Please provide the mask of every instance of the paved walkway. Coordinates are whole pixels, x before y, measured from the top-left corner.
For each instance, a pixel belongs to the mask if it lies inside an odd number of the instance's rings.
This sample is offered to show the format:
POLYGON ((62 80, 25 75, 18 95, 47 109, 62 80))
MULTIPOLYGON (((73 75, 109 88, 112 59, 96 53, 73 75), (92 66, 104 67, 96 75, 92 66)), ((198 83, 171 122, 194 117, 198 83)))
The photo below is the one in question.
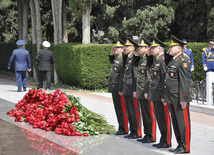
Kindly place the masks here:
MULTIPOLYGON (((173 154, 168 151, 168 149, 157 149, 151 146, 153 144, 144 144, 140 143, 135 140, 129 140, 122 137, 124 136, 107 135, 103 135, 84 137, 71 137, 53 134, 55 132, 46 132, 40 129, 33 129, 28 123, 20 122, 22 123, 14 122, 14 118, 11 118, 6 115, 6 112, 14 108, 14 105, 24 96, 25 92, 16 92, 17 88, 14 79, 5 79, 0 76, 0 154, 5 155, 15 153, 16 155, 31 154, 31 155, 36 154, 76 154, 103 155, 142 154, 164 154, 168 155, 173 154)), ((194 155, 199 155, 204 154, 209 155, 214 154, 214 115, 209 115, 205 113, 214 114, 213 107, 203 106, 205 105, 199 105, 195 103, 191 103, 191 113, 191 154, 194 155), (195 112, 196 111, 204 112, 203 113, 195 112)), ((109 123, 115 126, 116 130, 118 127, 110 93, 91 93, 61 89, 61 90, 71 94, 80 98, 80 102, 87 108, 104 116, 109 123)), ((173 133, 172 138, 172 146, 173 148, 177 146, 175 138, 173 133)), ((157 129, 157 140, 159 139, 160 135, 159 131, 157 129)), ((35 87, 32 82, 29 88, 35 87)))

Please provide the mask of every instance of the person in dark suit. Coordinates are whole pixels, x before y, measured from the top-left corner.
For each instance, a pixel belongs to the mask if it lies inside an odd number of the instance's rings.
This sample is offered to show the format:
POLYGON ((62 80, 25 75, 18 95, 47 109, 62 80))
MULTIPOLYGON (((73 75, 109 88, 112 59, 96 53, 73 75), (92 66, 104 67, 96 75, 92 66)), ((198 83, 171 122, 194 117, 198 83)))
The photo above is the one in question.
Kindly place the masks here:
POLYGON ((118 41, 117 43, 112 49, 109 55, 109 60, 112 65, 111 71, 110 71, 108 87, 108 92, 112 93, 112 97, 116 114, 119 126, 118 130, 116 133, 116 135, 123 135, 128 133, 128 122, 126 112, 126 108, 122 92, 122 81, 124 69, 123 62, 123 58, 124 46, 118 41), (117 57, 114 56, 116 55, 117 57))
POLYGON ((148 89, 150 78, 150 71, 148 67, 147 61, 148 57, 151 57, 153 60, 153 56, 150 56, 148 55, 149 47, 151 44, 144 36, 140 44, 139 45, 139 49, 137 53, 133 56, 133 65, 138 67, 137 79, 136 94, 137 101, 141 108, 141 113, 143 121, 144 133, 144 137, 141 139, 136 140, 143 143, 150 143, 156 141, 156 131, 155 118, 153 104, 151 101, 149 101, 144 97, 145 89, 148 89))
POLYGON ((172 47, 168 50, 168 54, 169 54, 174 57, 173 58, 169 63, 165 79, 164 88, 164 96, 162 99, 162 103, 163 101, 164 105, 168 105, 171 113, 172 120, 175 136, 178 143, 178 146, 174 149, 170 149, 169 151, 176 153, 174 154, 189 153, 190 151, 190 116, 189 112, 190 92, 190 67, 189 63, 183 54, 183 42, 178 39, 174 36, 171 36, 171 44, 168 46, 172 47))
POLYGON ((146 92, 145 97, 146 99, 147 97, 149 101, 153 101, 154 107, 155 107, 156 117, 158 125, 161 135, 160 142, 157 144, 153 144, 154 147, 161 148, 166 148, 171 147, 171 127, 168 106, 163 105, 161 98, 163 94, 163 87, 166 71, 166 67, 164 63, 164 47, 168 47, 164 43, 159 40, 158 38, 154 37, 152 45, 149 47, 153 48, 151 49, 152 53, 156 58, 151 67, 151 79, 149 84, 148 95, 146 92))
POLYGON ((25 49, 24 48, 24 41, 22 40, 18 40, 16 43, 16 44, 18 47, 18 49, 15 49, 12 54, 9 61, 8 65, 8 69, 10 69, 13 61, 15 60, 15 67, 16 83, 18 87, 18 92, 21 92, 22 90, 22 85, 23 87, 23 91, 26 91, 27 85, 27 80, 26 71, 31 71, 31 64, 29 52, 25 49))
POLYGON ((124 137, 129 139, 133 139, 142 137, 141 132, 141 124, 139 107, 137 102, 136 95, 136 74, 137 70, 136 66, 134 69, 133 62, 133 56, 135 52, 135 48, 132 43, 128 42, 130 41, 128 39, 125 45, 125 50, 123 58, 124 62, 124 69, 123 84, 123 88, 122 93, 124 96, 124 100, 127 107, 129 124, 130 126, 130 133, 124 137))
POLYGON ((36 57, 36 62, 38 63, 39 77, 39 84, 37 89, 43 88, 43 82, 45 75, 46 77, 46 90, 48 91, 50 90, 51 82, 51 65, 53 65, 54 61, 54 57, 52 51, 48 50, 49 46, 50 48, 50 43, 48 41, 44 41, 43 44, 43 49, 39 51, 39 52, 36 57))

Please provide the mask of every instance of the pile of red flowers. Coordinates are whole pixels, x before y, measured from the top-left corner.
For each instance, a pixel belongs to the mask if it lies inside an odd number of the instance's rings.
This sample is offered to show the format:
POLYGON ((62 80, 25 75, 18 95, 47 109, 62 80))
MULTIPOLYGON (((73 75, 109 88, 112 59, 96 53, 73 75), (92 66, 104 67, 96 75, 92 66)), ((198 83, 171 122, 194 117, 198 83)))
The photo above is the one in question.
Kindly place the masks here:
MULTIPOLYGON (((40 89, 39 90, 33 89, 35 90, 29 90, 29 92, 24 96, 22 100, 18 102, 15 106, 18 109, 13 109, 6 113, 11 117, 16 117, 15 121, 20 122, 24 121, 29 123, 33 125, 33 128, 39 128, 43 129, 47 131, 53 130, 56 134, 61 134, 69 136, 82 136, 82 134, 77 131, 75 131, 75 129, 72 124, 79 121, 80 117, 77 113, 77 107, 73 106, 72 105, 68 100, 65 94, 59 90, 57 90, 53 93, 47 94, 40 89)), ((88 133, 83 133, 83 136, 88 136, 88 133)))

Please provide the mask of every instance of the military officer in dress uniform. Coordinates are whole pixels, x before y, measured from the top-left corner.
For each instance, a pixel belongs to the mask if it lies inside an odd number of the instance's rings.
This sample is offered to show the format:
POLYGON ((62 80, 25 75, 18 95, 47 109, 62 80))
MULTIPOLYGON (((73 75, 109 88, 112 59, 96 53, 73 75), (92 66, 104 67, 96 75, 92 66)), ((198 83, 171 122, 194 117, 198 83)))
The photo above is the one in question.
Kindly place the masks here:
POLYGON ((172 121, 175 135, 178 145, 175 149, 168 150, 177 154, 185 153, 189 153, 190 151, 190 117, 189 113, 190 91, 190 77, 189 79, 190 73, 190 68, 189 64, 187 60, 183 55, 183 51, 182 46, 183 46, 183 42, 173 36, 171 36, 171 44, 168 46, 172 47, 168 50, 168 52, 173 58, 169 63, 164 83, 164 96, 162 99, 162 103, 163 101, 164 105, 168 105, 171 113, 172 121))
POLYGON ((23 91, 26 91, 27 85, 27 80, 26 71, 31 71, 31 64, 29 52, 25 49, 24 48, 24 41, 22 40, 18 40, 16 43, 16 44, 18 47, 18 49, 15 49, 12 54, 9 61, 8 65, 8 69, 10 69, 13 61, 15 60, 15 67, 16 83, 18 87, 18 92, 21 92, 23 86, 23 91))
POLYGON ((116 133, 116 135, 123 135, 128 133, 128 122, 126 112, 126 108, 123 97, 122 90, 122 82, 124 69, 123 62, 123 57, 122 55, 124 51, 124 46, 118 41, 117 43, 112 49, 109 55, 109 60, 112 65, 111 71, 110 71, 108 87, 108 92, 112 93, 112 97, 116 114, 119 126, 118 130, 116 133), (115 56, 115 55, 117 55, 116 59, 115 56))
POLYGON ((214 77, 213 79, 214 75, 214 39, 210 39, 209 42, 209 47, 203 49, 202 56, 202 62, 204 70, 206 73, 206 85, 207 101, 208 105, 214 105, 213 101, 213 97, 214 97, 212 94, 213 94, 212 83, 214 83, 214 77))
MULTIPOLYGON (((156 134, 155 117, 153 109, 153 103, 144 98, 144 89, 148 88, 146 87, 149 87, 150 75, 149 69, 147 65, 147 62, 149 47, 151 44, 144 36, 140 44, 139 45, 139 49, 137 53, 133 56, 133 65, 138 67, 137 81, 136 92, 137 101, 141 108, 141 112, 143 121, 144 133, 144 137, 141 139, 136 140, 143 143, 150 143, 156 141, 156 134)), ((153 56, 149 56, 152 57, 153 60, 153 56)))
POLYGON ((166 148, 171 147, 171 128, 169 112, 168 107, 167 105, 164 106, 161 100, 161 98, 163 94, 163 87, 166 71, 166 67, 164 61, 164 47, 168 47, 164 43, 159 40, 158 38, 154 37, 152 45, 150 47, 152 51, 153 54, 156 58, 151 67, 151 78, 149 86, 148 95, 146 92, 145 94, 145 98, 149 97, 148 98, 149 101, 153 101, 154 107, 155 107, 156 117, 159 128, 161 135, 161 137, 159 143, 155 144, 153 144, 154 147, 161 148, 166 148))
POLYGON ((135 48, 132 43, 128 42, 130 41, 128 39, 125 45, 125 50, 123 58, 124 62, 124 69, 123 84, 123 88, 122 92, 124 96, 124 100, 127 107, 129 124, 130 126, 130 134, 129 134, 123 137, 131 139, 137 138, 139 138, 142 136, 141 133, 141 124, 139 107, 137 102, 136 95, 136 77, 134 73, 135 72, 135 68, 133 65, 133 56, 135 52, 135 48))
POLYGON ((187 43, 188 45, 187 39, 183 39, 182 42, 184 43, 183 52, 184 55, 189 63, 190 67, 190 78, 192 75, 193 70, 194 72, 194 61, 192 53, 192 50, 188 48, 187 47, 187 43))

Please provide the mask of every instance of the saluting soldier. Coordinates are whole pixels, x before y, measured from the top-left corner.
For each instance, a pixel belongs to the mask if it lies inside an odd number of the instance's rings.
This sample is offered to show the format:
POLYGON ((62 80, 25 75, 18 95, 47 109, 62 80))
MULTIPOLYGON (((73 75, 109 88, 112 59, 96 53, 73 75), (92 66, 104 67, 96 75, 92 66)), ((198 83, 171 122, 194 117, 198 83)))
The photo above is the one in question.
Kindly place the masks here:
POLYGON ((138 67, 137 82, 136 91, 136 95, 137 101, 141 108, 141 112, 143 121, 144 133, 144 137, 141 139, 136 140, 143 143, 150 143, 156 141, 156 133, 155 118, 153 104, 152 102, 145 99, 144 94, 145 93, 144 89, 148 89, 150 78, 150 74, 149 69, 147 65, 147 58, 150 57, 154 58, 152 57, 154 56, 148 56, 149 47, 151 44, 144 36, 143 38, 140 44, 139 43, 139 48, 138 52, 134 55, 133 61, 133 65, 138 67))
POLYGON ((112 97, 116 114, 119 126, 116 135, 123 135, 128 133, 128 122, 127 118, 125 105, 122 93, 122 82, 124 69, 123 62, 123 57, 122 55, 124 51, 124 46, 118 41, 117 43, 112 49, 109 55, 109 60, 112 65, 111 71, 110 71, 108 87, 108 92, 112 93, 112 97), (116 55, 117 57, 114 56, 116 55))
POLYGON ((213 97, 212 93, 213 91, 212 87, 212 83, 214 83, 214 77, 213 79, 214 75, 214 39, 210 39, 209 42, 209 47, 203 49, 202 56, 202 62, 204 70, 206 73, 206 87, 207 101, 208 105, 214 105, 213 101, 213 97))
POLYGON ((162 98, 164 105, 168 105, 171 113, 172 121, 176 139, 178 144, 178 146, 174 149, 173 149, 168 150, 177 154, 185 153, 189 153, 190 151, 190 117, 189 113, 190 91, 190 77, 189 79, 190 73, 190 68, 189 64, 187 60, 183 55, 183 51, 182 46, 183 46, 183 42, 173 36, 171 36, 171 44, 168 46, 172 47, 168 50, 168 52, 173 58, 169 63, 165 79, 164 90, 164 98, 162 98))
POLYGON ((132 43, 128 42, 130 41, 128 39, 125 45, 125 50, 123 58, 124 62, 124 67, 123 86, 123 91, 122 91, 124 98, 125 103, 127 107, 129 124, 130 126, 130 134, 129 134, 123 137, 130 139, 139 138, 142 136, 141 133, 141 124, 139 107, 137 102, 136 95, 136 77, 134 73, 135 72, 135 68, 133 65, 133 56, 135 52, 135 48, 132 43))
POLYGON ((183 49, 183 53, 185 57, 189 63, 190 67, 190 78, 192 75, 193 70, 194 72, 194 61, 192 53, 192 51, 189 47, 188 49, 187 46, 188 42, 187 39, 183 39, 182 41, 184 44, 183 49))
POLYGON ((157 57, 156 58, 151 67, 151 78, 149 86, 148 94, 146 92, 145 97, 146 99, 148 95, 148 101, 153 101, 153 103, 155 108, 156 116, 157 121, 161 136, 159 143, 155 144, 153 144, 154 147, 161 148, 166 148, 171 147, 171 128, 169 112, 168 107, 167 105, 164 106, 161 100, 161 98, 163 94, 163 88, 166 71, 166 67, 164 61, 164 47, 168 47, 164 43, 159 40, 158 38, 154 37, 152 45, 150 46, 152 51, 153 56, 157 57))

